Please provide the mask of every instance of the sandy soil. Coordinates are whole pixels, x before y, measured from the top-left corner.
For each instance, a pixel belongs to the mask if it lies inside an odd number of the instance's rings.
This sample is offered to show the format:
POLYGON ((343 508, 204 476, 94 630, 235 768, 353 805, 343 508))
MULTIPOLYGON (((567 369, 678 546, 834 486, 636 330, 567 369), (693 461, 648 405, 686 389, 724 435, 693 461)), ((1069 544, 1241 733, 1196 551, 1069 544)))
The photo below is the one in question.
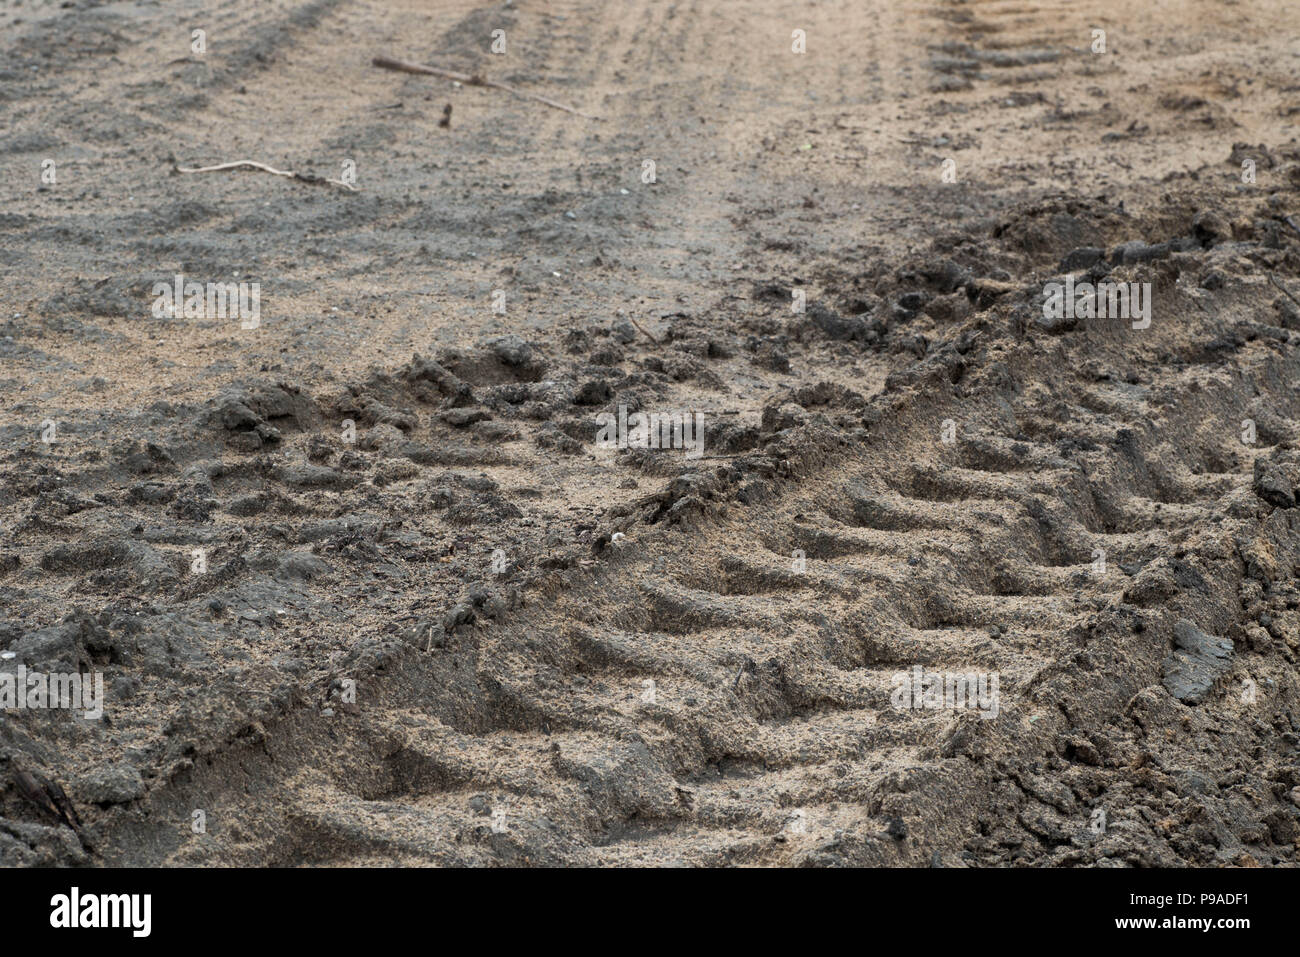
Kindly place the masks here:
POLYGON ((1300 7, 1280 0, 1057 3, 728 0, 123 3, 3 1, 0 20, 0 670, 104 675, 103 719, 52 709, 0 710, 0 863, 15 865, 1294 865, 1300 832, 1300 395, 1300 46, 1300 7), (702 414, 706 451, 599 448, 597 416, 619 410, 702 414), (1151 322, 1044 316, 1044 289, 1065 279, 1150 284, 1151 322), (154 283, 258 282, 261 323, 154 315, 154 283), (998 676, 997 717, 976 708, 897 708, 895 678, 916 669, 998 676), (376 68, 379 55, 485 76, 574 106, 591 120, 498 90, 376 68), (333 180, 355 172, 355 190, 250 171, 176 172, 243 159, 333 180), (28 791, 31 780, 58 782, 78 817, 28 791))

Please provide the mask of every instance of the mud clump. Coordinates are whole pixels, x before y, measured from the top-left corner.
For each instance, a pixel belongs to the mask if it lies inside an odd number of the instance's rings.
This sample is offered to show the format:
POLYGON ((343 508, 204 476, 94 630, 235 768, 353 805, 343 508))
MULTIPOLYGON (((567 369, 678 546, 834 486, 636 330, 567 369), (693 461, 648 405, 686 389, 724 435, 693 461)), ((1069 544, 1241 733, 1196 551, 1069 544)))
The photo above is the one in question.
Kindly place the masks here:
POLYGON ((1211 637, 1186 620, 1179 620, 1174 625, 1175 649, 1164 662, 1162 683, 1176 699, 1191 705, 1199 704, 1214 685, 1215 681, 1230 668, 1233 649, 1232 641, 1211 637))

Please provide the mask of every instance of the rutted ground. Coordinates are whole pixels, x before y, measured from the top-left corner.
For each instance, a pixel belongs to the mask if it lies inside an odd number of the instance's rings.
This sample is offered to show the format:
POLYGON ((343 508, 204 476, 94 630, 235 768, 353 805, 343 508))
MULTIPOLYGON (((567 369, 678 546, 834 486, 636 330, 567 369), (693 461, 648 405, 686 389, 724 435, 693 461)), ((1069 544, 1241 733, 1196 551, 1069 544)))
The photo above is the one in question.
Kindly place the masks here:
MULTIPOLYGON (((5 312, 7 405, 0 504, 1 643, 31 668, 104 671, 110 706, 101 726, 29 711, 0 718, 2 754, 65 783, 100 863, 1293 864, 1297 836, 1297 709, 1296 308, 1277 283, 1300 293, 1295 149, 1285 145, 1286 65, 1276 21, 1245 14, 1222 40, 1219 5, 1191 3, 1202 29, 1174 45, 1154 22, 1107 22, 1113 57, 1093 57, 1088 23, 1065 11, 984 4, 750 13, 720 5, 649 3, 446 7, 448 28, 428 38, 439 12, 343 3, 210 11, 211 59, 179 63, 188 34, 135 7, 77 9, 15 27, 5 155, 24 168, 72 151, 55 189, 6 197, 4 284, 24 291, 5 312), (151 319, 148 287, 174 274, 261 279, 267 328, 250 335, 213 321, 151 319), (1042 285, 1070 270, 1155 285, 1151 328, 1093 319, 1059 327, 1039 320, 1042 285), (595 449, 595 415, 619 408, 703 411, 708 457, 595 449), (890 676, 912 667, 1000 674, 999 717, 892 709, 890 676), (606 115, 598 125, 496 94, 371 70, 378 52, 494 74, 606 115), (330 175, 341 156, 358 159, 358 195, 248 173, 167 176, 170 166, 249 158, 330 175), (1205 691, 1177 700, 1182 668, 1216 638, 1205 691), (500 26, 520 59, 472 54, 500 26), (811 36, 807 60, 787 55, 790 19, 811 36), (1125 43, 1163 42, 1158 57, 1124 58, 1125 43), (82 38, 66 63, 44 56, 70 35, 82 38), (167 135, 212 126, 207 149, 167 135), (644 156, 657 156, 659 183, 639 182, 644 156), (938 183, 944 157, 957 158, 958 183, 938 183), (508 291, 504 318, 489 309, 494 288, 508 291), (44 418, 58 422, 58 442, 39 443, 44 418), (793 289, 808 290, 808 311, 791 313, 793 289)), ((88 851, 10 788, 0 800, 0 847, 10 863, 80 863, 88 851)))

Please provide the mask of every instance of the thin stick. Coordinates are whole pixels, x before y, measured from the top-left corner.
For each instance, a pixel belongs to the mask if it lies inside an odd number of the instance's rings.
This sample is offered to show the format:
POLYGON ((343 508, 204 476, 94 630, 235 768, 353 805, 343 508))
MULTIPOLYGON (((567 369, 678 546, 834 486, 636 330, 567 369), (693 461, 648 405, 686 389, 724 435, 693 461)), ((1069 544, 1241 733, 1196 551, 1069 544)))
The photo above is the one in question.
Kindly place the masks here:
POLYGON ((1268 278, 1272 283, 1274 285, 1291 299, 1298 306, 1300 306, 1300 300, 1293 294, 1274 277, 1272 273, 1267 273, 1268 278))
POLYGON ((636 320, 629 317, 629 320, 633 326, 641 332, 655 344, 660 345, 660 340, 639 324, 636 320))
POLYGON ((178 173, 202 173, 247 167, 313 184, 327 183, 341 187, 350 191, 357 192, 356 187, 342 181, 318 176, 311 174, 305 174, 289 171, 278 170, 264 164, 249 160, 241 160, 205 167, 193 168, 175 167, 178 173))
POLYGON ((531 99, 560 110, 589 119, 601 119, 554 100, 502 83, 490 80, 476 74, 473 75, 380 56, 372 59, 372 65, 391 70, 416 74, 436 76, 465 84, 499 89, 522 98, 531 99))

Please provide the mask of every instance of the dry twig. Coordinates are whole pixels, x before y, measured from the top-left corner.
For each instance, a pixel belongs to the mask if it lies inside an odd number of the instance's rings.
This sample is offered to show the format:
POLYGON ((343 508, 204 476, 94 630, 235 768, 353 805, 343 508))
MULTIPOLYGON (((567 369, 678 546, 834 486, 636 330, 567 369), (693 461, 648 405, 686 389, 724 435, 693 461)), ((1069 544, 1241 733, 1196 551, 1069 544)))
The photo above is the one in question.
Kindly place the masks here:
POLYGON ((661 343, 659 339, 644 328, 634 319, 629 318, 629 320, 633 326, 647 337, 656 345, 660 345, 661 343))
POLYGON ((1298 306, 1300 306, 1300 300, 1293 294, 1274 277, 1272 273, 1267 273, 1270 282, 1274 285, 1286 295, 1298 306))
POLYGON ((467 74, 381 56, 373 58, 372 65, 386 69, 416 74, 436 76, 465 84, 499 89, 520 97, 534 100, 563 111, 590 119, 600 119, 566 105, 534 93, 527 92, 506 84, 490 80, 476 74, 467 74))
POLYGON ((226 170, 247 167, 273 174, 286 177, 313 184, 328 184, 335 185, 350 191, 357 192, 356 187, 342 181, 299 172, 278 170, 264 164, 249 160, 240 160, 211 166, 195 168, 175 167, 176 171, 180 173, 201 173, 226 170))

